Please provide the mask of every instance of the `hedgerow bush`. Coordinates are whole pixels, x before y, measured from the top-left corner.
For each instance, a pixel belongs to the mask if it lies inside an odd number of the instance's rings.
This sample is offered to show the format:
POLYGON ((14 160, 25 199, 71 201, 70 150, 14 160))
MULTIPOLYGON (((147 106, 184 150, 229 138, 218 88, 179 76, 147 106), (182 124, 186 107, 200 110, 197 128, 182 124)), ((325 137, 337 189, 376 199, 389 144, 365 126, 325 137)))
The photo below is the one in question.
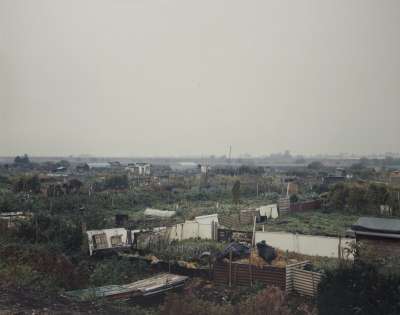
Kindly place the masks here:
POLYGON ((317 300, 318 309, 320 315, 343 315, 358 314, 379 315, 383 314, 388 315, 400 314, 400 276, 397 274, 391 274, 380 272, 376 266, 358 262, 351 266, 344 266, 338 269, 327 271, 325 276, 320 284, 317 300))

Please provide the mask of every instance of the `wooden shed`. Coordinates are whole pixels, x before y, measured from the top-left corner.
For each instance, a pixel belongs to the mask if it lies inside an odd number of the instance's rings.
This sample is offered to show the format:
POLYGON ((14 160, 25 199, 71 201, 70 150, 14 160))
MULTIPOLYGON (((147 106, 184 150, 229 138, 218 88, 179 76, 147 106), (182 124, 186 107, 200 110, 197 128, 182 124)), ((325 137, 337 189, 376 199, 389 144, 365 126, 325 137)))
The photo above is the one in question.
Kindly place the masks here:
POLYGON ((356 238, 356 242, 359 247, 358 254, 359 258, 364 259, 377 259, 387 257, 400 257, 400 220, 391 218, 362 217, 352 226, 352 230, 354 233, 356 238))
POLYGON ((322 274, 304 270, 304 267, 310 263, 306 261, 291 264, 281 267, 268 265, 262 266, 256 266, 251 264, 239 262, 231 262, 219 261, 214 264, 214 282, 218 284, 232 286, 245 286, 249 287, 258 282, 266 286, 275 286, 288 293, 295 291, 302 295, 313 296, 317 295, 319 282, 321 281, 322 274))
POLYGON ((260 211, 256 209, 247 209, 245 210, 241 210, 240 213, 240 224, 247 224, 245 225, 253 224, 254 220, 254 217, 256 217, 256 222, 259 222, 260 220, 260 211))

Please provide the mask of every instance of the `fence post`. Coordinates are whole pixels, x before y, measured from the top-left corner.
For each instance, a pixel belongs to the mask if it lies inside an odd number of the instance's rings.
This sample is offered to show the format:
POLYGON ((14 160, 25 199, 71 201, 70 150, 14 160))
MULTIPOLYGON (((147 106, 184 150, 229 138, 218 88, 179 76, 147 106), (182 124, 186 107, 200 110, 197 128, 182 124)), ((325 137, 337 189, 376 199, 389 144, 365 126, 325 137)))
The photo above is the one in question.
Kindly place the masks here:
POLYGON ((250 280, 250 286, 253 287, 252 276, 252 265, 250 261, 249 262, 249 266, 250 280))
POLYGON ((315 286, 314 275, 312 272, 311 277, 312 275, 312 283, 313 291, 313 295, 314 297, 316 292, 315 291, 315 286))
POLYGON ((229 287, 231 287, 232 283, 232 278, 231 280, 232 276, 232 249, 230 249, 229 256, 229 287))

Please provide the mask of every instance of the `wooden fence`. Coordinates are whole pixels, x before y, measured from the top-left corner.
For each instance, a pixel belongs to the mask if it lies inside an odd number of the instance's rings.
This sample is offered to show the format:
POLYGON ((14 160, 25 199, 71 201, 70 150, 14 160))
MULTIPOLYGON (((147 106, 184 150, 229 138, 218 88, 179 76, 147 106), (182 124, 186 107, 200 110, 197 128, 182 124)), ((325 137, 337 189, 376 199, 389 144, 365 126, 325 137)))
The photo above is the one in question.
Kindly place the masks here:
POLYGON ((308 201, 301 202, 295 203, 290 203, 289 207, 289 211, 292 212, 297 212, 314 210, 319 209, 321 208, 322 204, 321 200, 310 200, 308 201))
POLYGON ((302 261, 304 262, 301 262, 289 265, 286 266, 286 292, 292 292, 293 290, 293 274, 294 274, 293 270, 298 269, 302 269, 310 262, 306 261, 302 261))
POLYGON ((218 228, 217 231, 217 241, 222 242, 230 242, 234 241, 239 242, 244 241, 250 243, 251 243, 253 236, 253 232, 249 231, 244 231, 228 229, 218 228))
POLYGON ((273 285, 285 290, 286 280, 286 273, 285 268, 282 268, 270 266, 266 266, 260 267, 252 265, 234 262, 230 263, 226 262, 218 262, 214 264, 214 281, 218 284, 233 286, 251 286, 258 282, 262 283, 265 285, 273 285))
POLYGON ((260 267, 243 263, 231 262, 218 262, 214 264, 214 281, 218 284, 233 286, 251 286, 258 282, 268 286, 276 286, 288 293, 294 292, 312 297, 316 295, 318 291, 318 286, 323 274, 315 272, 307 271, 302 268, 310 262, 304 261, 283 267, 265 266, 260 267))
POLYGON ((232 214, 228 215, 226 214, 224 215, 219 215, 218 218, 219 224, 225 227, 229 228, 236 227, 240 226, 239 219, 239 215, 237 214, 232 214))

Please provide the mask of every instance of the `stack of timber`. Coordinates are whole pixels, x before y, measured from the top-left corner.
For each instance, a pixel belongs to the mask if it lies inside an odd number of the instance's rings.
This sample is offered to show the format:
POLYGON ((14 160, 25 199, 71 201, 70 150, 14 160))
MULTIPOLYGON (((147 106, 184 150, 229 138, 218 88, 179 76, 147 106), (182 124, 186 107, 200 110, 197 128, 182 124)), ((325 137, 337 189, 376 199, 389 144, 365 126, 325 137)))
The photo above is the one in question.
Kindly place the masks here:
POLYGON ((65 292, 64 296, 72 300, 83 301, 101 298, 107 298, 113 300, 126 300, 130 298, 151 296, 184 286, 185 282, 189 277, 166 273, 163 273, 152 277, 132 283, 123 285, 111 285, 87 289, 70 291, 65 292))
POLYGON ((283 215, 288 214, 290 210, 290 199, 287 197, 281 197, 283 198, 279 198, 278 205, 279 210, 279 214, 280 216, 283 215))

